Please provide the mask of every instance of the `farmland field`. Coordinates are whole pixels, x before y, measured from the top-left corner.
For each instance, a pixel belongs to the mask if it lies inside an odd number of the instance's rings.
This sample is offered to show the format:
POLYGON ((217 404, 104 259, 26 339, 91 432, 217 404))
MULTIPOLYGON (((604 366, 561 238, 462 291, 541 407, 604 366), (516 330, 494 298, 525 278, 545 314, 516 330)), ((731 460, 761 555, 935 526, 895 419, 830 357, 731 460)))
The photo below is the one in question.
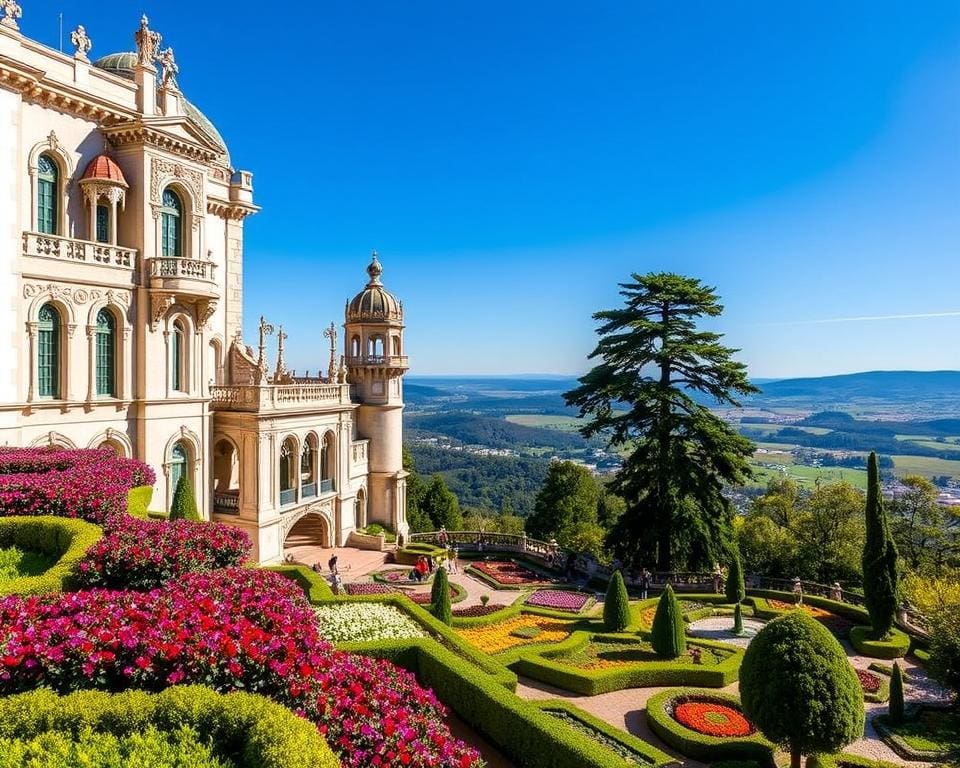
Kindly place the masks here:
POLYGON ((524 426, 552 429, 569 432, 577 431, 583 424, 582 420, 575 417, 559 415, 531 414, 514 414, 504 417, 509 422, 524 426))
POLYGON ((789 424, 747 423, 741 422, 739 425, 741 429, 745 429, 752 433, 762 434, 764 435, 775 434, 786 428, 791 428, 814 435, 822 435, 830 433, 833 430, 821 427, 797 426, 789 424))
POLYGON ((761 460, 755 456, 750 462, 755 475, 746 487, 766 487, 770 479, 778 479, 786 477, 793 480, 802 487, 809 488, 814 488, 818 479, 824 484, 845 481, 858 488, 865 490, 867 474, 865 470, 861 470, 838 467, 813 467, 777 461, 772 458, 773 454, 765 454, 761 460), (784 464, 784 470, 760 466, 760 461, 764 463, 779 463, 784 464))
POLYGON ((899 477, 909 474, 919 474, 929 477, 937 475, 945 475, 960 478, 960 460, 949 460, 931 457, 904 455, 896 455, 892 456, 894 463, 894 474, 899 477))

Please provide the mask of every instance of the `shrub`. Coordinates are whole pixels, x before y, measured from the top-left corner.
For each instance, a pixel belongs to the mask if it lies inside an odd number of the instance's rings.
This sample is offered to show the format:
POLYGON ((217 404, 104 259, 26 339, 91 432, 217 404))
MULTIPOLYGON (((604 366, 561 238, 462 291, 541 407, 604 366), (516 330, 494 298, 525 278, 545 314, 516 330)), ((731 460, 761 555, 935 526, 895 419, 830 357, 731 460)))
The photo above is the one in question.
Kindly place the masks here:
POLYGON ((603 619, 605 631, 616 632, 624 631, 630 623, 630 612, 629 599, 624 581, 621 572, 617 569, 608 583, 603 610, 603 619))
POLYGON ((200 521, 192 485, 186 472, 179 477, 174 493, 169 514, 169 521, 178 520, 200 521))
POLYGON ((143 462, 118 457, 110 450, 65 450, 41 448, 28 449, 0 447, 0 514, 10 515, 51 516, 77 518, 99 524, 126 511, 129 490, 138 486, 153 485, 155 478, 153 470, 143 462))
POLYGON ((1 696, 44 685, 61 692, 87 687, 117 690, 136 687, 155 690, 174 684, 203 683, 218 691, 247 690, 265 694, 314 721, 350 768, 370 765, 369 756, 391 750, 421 764, 433 760, 439 766, 468 766, 477 759, 475 751, 452 738, 443 721, 443 707, 430 692, 420 688, 409 674, 382 662, 335 651, 319 634, 313 612, 296 585, 276 574, 257 569, 233 568, 206 574, 189 574, 147 593, 95 590, 63 596, 0 600, 1 696))
POLYGON ((153 486, 139 486, 132 488, 128 491, 127 510, 128 515, 144 519, 148 519, 148 510, 153 494, 153 486))
POLYGON ((910 637, 898 629, 892 629, 886 638, 879 640, 872 639, 874 632, 871 627, 863 626, 853 626, 849 633, 849 640, 858 654, 873 658, 888 659, 900 658, 906 655, 910 647, 910 637))
POLYGON ((800 768, 802 754, 834 752, 862 736, 864 721, 863 693, 858 679, 838 641, 821 624, 802 612, 796 611, 771 621, 758 633, 746 650, 740 673, 740 693, 744 712, 769 740, 790 749, 792 768, 800 768))
MULTIPOLYGON (((45 689, 0 699, 0 739, 35 739, 50 734, 60 734, 74 740, 86 730, 126 739, 150 728, 169 733, 186 726, 208 738, 216 753, 232 760, 238 768, 334 768, 340 765, 315 727, 292 712, 262 696, 244 692, 220 694, 201 686, 179 686, 157 694, 135 691, 113 694, 96 691, 80 691, 62 697, 45 689)), ((85 766, 100 764, 94 761, 81 764, 85 766)), ((191 761, 175 765, 195 765, 191 761)), ((139 765, 154 765, 148 761, 139 765)))
POLYGON ((446 570, 445 568, 438 568, 431 589, 430 600, 431 608, 435 616, 446 625, 450 625, 452 618, 450 598, 450 588, 446 570))
POLYGON ((729 565, 725 588, 725 595, 728 602, 738 604, 745 599, 746 594, 741 560, 738 552, 734 551, 729 565))
POLYGON ((330 586, 320 575, 308 567, 293 565, 278 565, 276 566, 264 566, 265 570, 276 572, 299 585, 310 603, 317 604, 333 599, 334 595, 330 586))
POLYGON ((205 572, 241 564, 249 554, 252 544, 246 532, 228 524, 199 522, 185 520, 157 521, 128 518, 122 528, 112 528, 88 552, 80 566, 80 582, 87 587, 146 590, 160 586, 170 580, 191 572, 205 572))
POLYGON ((654 651, 660 656, 666 658, 678 658, 686 649, 685 626, 680 608, 672 587, 668 584, 665 588, 659 600, 652 627, 651 640, 654 651))
POLYGON ((891 532, 881 493, 877 455, 871 451, 868 461, 868 484, 866 506, 866 532, 862 563, 864 579, 864 600, 869 613, 875 639, 883 640, 893 627, 896 609, 898 582, 897 564, 898 554, 891 532))
POLYGON ((26 576, 8 581, 0 586, 0 595, 29 595, 63 591, 77 587, 77 574, 86 551, 98 541, 102 532, 100 527, 83 521, 49 516, 0 518, 0 547, 17 546, 23 549, 37 551, 57 557, 57 561, 45 572, 36 576, 26 576))
POLYGON ((902 671, 899 664, 895 662, 893 666, 893 671, 891 677, 890 684, 889 705, 888 712, 891 723, 898 724, 903 721, 904 713, 904 695, 902 671))

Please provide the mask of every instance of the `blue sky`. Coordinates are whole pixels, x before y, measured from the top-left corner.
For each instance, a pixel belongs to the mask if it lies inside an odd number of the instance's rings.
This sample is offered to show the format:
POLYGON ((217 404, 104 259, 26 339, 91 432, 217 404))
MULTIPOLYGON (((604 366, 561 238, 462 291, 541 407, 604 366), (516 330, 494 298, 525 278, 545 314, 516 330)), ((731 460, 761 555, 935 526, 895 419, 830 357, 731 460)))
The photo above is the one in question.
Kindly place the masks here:
POLYGON ((380 251, 386 283, 406 304, 408 350, 417 374, 461 373, 582 372, 595 341, 591 312, 617 304, 617 283, 635 271, 672 270, 700 277, 717 288, 728 310, 716 324, 757 377, 833 374, 861 369, 960 369, 960 3, 950 2, 626 2, 371 2, 125 2, 24 0, 23 31, 55 47, 61 9, 66 32, 82 22, 95 42, 92 57, 128 48, 142 10, 178 54, 181 88, 222 130, 236 166, 254 171, 255 195, 264 212, 247 221, 245 302, 248 342, 259 314, 286 325, 290 367, 315 369, 326 360, 323 326, 342 319, 343 302, 363 286, 370 248, 380 251))

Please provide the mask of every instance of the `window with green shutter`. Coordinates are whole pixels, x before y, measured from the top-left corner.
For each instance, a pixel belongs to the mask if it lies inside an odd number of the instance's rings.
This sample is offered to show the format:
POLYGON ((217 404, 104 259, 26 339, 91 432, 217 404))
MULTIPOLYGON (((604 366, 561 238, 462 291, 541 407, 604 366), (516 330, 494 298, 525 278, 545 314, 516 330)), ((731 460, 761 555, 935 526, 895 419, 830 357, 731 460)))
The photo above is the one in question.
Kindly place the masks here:
POLYGON ((115 370, 116 356, 116 323, 114 317, 108 309, 101 309, 97 316, 96 334, 95 338, 96 392, 97 396, 116 397, 116 374, 115 370))
POLYGON ((109 210, 106 205, 97 205, 96 210, 96 242, 107 243, 108 241, 109 210))
POLYGON ((58 224, 58 206, 57 202, 59 182, 59 169, 55 161, 49 155, 40 155, 38 162, 37 211, 37 231, 44 234, 57 234, 58 224))
POLYGON ((174 327, 171 339, 171 358, 170 362, 171 370, 171 388, 175 391, 184 391, 184 331, 181 323, 178 321, 174 323, 174 327))
POLYGON ((57 309, 51 304, 47 304, 40 308, 38 319, 38 346, 37 351, 38 393, 40 397, 56 399, 60 397, 60 334, 61 328, 60 315, 57 309))
POLYGON ((161 220, 161 255, 165 257, 182 257, 182 203, 180 198, 173 190, 168 188, 164 192, 162 197, 161 220))

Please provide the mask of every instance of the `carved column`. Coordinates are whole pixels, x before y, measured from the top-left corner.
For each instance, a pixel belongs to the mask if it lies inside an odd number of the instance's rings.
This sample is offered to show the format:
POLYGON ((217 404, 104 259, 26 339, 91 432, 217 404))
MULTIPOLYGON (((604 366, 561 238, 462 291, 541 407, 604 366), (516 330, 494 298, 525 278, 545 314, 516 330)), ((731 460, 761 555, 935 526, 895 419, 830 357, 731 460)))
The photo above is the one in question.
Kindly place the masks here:
POLYGON ((39 390, 37 359, 38 322, 28 322, 27 326, 29 342, 28 344, 29 362, 29 375, 27 395, 26 401, 31 404, 39 390))
POLYGON ((96 333, 97 329, 95 325, 89 325, 85 327, 88 341, 88 385, 86 399, 89 408, 96 395, 95 385, 96 367, 96 333))
POLYGON ((164 339, 164 353, 165 389, 166 396, 169 400, 171 393, 171 373, 170 364, 171 360, 170 355, 170 331, 165 329, 163 333, 164 339))
POLYGON ((134 373, 133 358, 130 348, 131 329, 129 325, 124 325, 121 338, 122 342, 119 346, 119 360, 117 365, 118 371, 122 374, 118 386, 118 394, 122 400, 127 401, 131 400, 131 390, 134 373))

